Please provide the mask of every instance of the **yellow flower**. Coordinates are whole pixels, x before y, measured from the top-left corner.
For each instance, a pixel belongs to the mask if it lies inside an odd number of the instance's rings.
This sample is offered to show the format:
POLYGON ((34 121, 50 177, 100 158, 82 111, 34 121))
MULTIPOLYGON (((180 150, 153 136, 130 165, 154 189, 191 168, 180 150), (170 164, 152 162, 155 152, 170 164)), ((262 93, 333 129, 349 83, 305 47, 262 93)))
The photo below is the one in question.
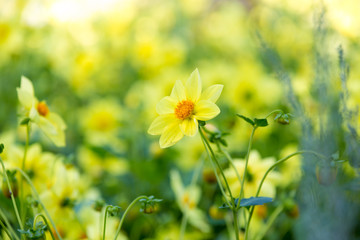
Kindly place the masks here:
POLYGON ((184 135, 189 136, 194 136, 198 130, 198 120, 205 121, 212 119, 220 113, 220 110, 215 103, 222 91, 223 85, 216 84, 209 87, 202 92, 201 80, 197 68, 190 76, 185 86, 183 84, 180 80, 176 81, 175 85, 172 90, 171 95, 160 100, 156 107, 157 112, 160 116, 155 119, 148 130, 148 133, 152 135, 161 135, 160 140, 160 147, 163 148, 170 147, 180 140, 184 135))
POLYGON ((190 224, 198 228, 203 232, 210 232, 210 227, 206 220, 206 214, 200 210, 197 206, 198 202, 200 201, 201 193, 200 187, 194 184, 192 184, 186 187, 183 184, 179 172, 173 169, 170 173, 170 179, 171 187, 174 193, 179 207, 182 212, 188 216, 188 220, 190 224))
MULTIPOLYGON (((247 165, 247 174, 245 179, 244 192, 244 197, 248 198, 256 195, 257 189, 260 183, 263 176, 272 164, 274 164, 276 160, 274 157, 270 157, 262 159, 260 155, 255 149, 250 152, 248 167, 247 165)), ((260 196, 275 197, 276 193, 276 187, 279 183, 281 179, 281 175, 275 171, 269 172, 269 174, 263 184, 260 192, 260 196)), ((224 169, 224 173, 228 182, 233 196, 235 197, 239 196, 241 189, 241 185, 233 168, 224 169)), ((241 178, 243 177, 245 163, 244 159, 235 159, 234 162, 235 167, 241 178)))
POLYGON ((44 101, 38 101, 34 94, 34 89, 31 81, 22 75, 20 88, 17 88, 18 97, 21 104, 24 109, 23 116, 30 118, 31 121, 37 124, 40 128, 52 141, 56 145, 60 147, 65 146, 65 135, 64 130, 66 129, 66 125, 60 116, 50 111, 47 105, 44 101))

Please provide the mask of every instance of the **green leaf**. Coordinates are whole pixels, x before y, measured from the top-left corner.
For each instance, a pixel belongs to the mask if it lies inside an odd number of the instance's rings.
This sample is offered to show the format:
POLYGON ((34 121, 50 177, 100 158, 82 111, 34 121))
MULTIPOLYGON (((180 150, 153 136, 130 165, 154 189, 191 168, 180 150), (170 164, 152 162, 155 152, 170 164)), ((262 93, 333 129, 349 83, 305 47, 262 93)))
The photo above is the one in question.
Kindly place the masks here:
POLYGON ((1 143, 0 146, 0 153, 2 153, 4 149, 4 144, 1 143))
POLYGON ((255 125, 255 122, 252 120, 251 119, 239 114, 236 115, 241 118, 253 126, 255 125))
POLYGON ((26 125, 30 122, 30 118, 26 117, 28 118, 24 118, 20 123, 20 125, 26 125))
POLYGON ((267 119, 259 119, 255 118, 254 120, 255 122, 255 126, 260 127, 264 127, 268 126, 268 122, 267 119))
MULTIPOLYGON (((266 203, 272 202, 273 200, 272 198, 268 197, 252 197, 248 198, 244 198, 240 200, 240 207, 246 207, 258 205, 263 205, 266 203)), ((225 203, 219 208, 229 208, 229 206, 225 203)), ((236 206, 238 203, 238 199, 240 198, 236 198, 234 202, 236 206)))

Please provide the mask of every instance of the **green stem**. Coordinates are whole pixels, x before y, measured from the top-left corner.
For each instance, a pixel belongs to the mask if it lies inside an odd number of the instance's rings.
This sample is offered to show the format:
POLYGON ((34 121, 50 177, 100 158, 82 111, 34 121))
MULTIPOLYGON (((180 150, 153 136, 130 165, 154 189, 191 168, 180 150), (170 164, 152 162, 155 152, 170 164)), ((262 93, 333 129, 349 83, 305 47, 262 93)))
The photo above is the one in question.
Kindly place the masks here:
MULTIPOLYGON (((273 169, 280 164, 284 162, 294 156, 301 154, 312 154, 319 158, 326 158, 326 157, 320 154, 313 151, 305 150, 301 150, 303 151, 298 151, 291 154, 281 159, 276 162, 267 170, 262 179, 258 187, 255 197, 258 197, 260 193, 261 189, 262 186, 265 180, 265 179, 272 169, 273 169)), ((249 226, 251 221, 255 206, 252 206, 248 219, 246 226, 245 233, 245 240, 247 239, 249 230, 249 226)))
POLYGON ((11 235, 6 227, 2 221, 0 219, 0 224, 2 228, 8 236, 9 238, 10 239, 11 239, 11 235))
POLYGON ((274 222, 278 216, 283 210, 284 209, 283 205, 281 205, 277 207, 273 212, 266 223, 265 227, 261 228, 263 230, 258 234, 257 234, 255 239, 258 240, 264 239, 263 238, 274 222))
POLYGON ((179 240, 183 240, 184 238, 186 228, 188 216, 187 213, 184 213, 181 223, 180 232, 179 240))
POLYGON ((56 234, 58 238, 58 239, 62 240, 62 239, 56 227, 56 226, 47 210, 44 205, 40 199, 39 195, 36 190, 36 188, 35 188, 27 174, 19 168, 15 168, 16 170, 20 172, 27 182, 31 188, 33 192, 33 193, 39 202, 43 209, 46 215, 54 229, 56 234))
MULTIPOLYGON (((23 220, 24 222, 25 220, 25 214, 26 216, 25 210, 25 206, 24 193, 23 178, 21 174, 20 179, 20 213, 23 220)), ((25 165, 28 149, 29 145, 30 131, 30 127, 28 122, 26 125, 26 138, 24 150, 24 155, 22 160, 21 169, 21 170, 25 171, 25 165)))
POLYGON ((224 197, 225 200, 229 207, 232 207, 232 205, 228 199, 228 198, 222 185, 222 183, 216 169, 216 167, 211 159, 212 159, 209 151, 207 147, 204 139, 202 138, 201 138, 208 156, 210 158, 210 162, 214 172, 216 178, 221 192, 224 197))
POLYGON ((1 157, 0 156, 0 160, 3 170, 8 187, 8 189, 9 189, 12 202, 16 216, 18 222, 21 230, 25 229, 23 227, 23 226, 16 203, 11 186, 8 176, 6 172, 6 170, 5 166, 1 157))
POLYGON ((105 208, 104 218, 103 233, 103 240, 105 240, 106 228, 107 214, 109 208, 113 206, 109 205, 105 208))
MULTIPOLYGON (((226 178, 223 172, 222 168, 217 159, 214 152, 211 147, 210 143, 209 142, 202 131, 202 130, 199 126, 199 131, 202 138, 204 142, 204 143, 207 147, 211 154, 209 156, 216 164, 220 171, 221 175, 223 178, 227 189, 232 200, 233 198, 232 193, 226 178)), ((220 181, 219 184, 220 185, 221 185, 220 181)), ((226 197, 226 196, 227 195, 223 196, 226 197)))
POLYGON ((136 203, 137 202, 142 199, 148 199, 148 197, 143 195, 138 197, 134 200, 132 202, 127 208, 122 216, 121 221, 120 219, 120 223, 118 227, 115 235, 114 240, 116 240, 119 234, 123 223, 126 216, 129 211, 136 203))
POLYGON ((240 182, 241 182, 241 178, 237 170, 233 160, 229 153, 227 151, 223 150, 223 149, 217 141, 217 145, 219 150, 227 159, 234 170, 236 174, 239 181, 240 182))
POLYGON ((240 208, 240 202, 244 195, 244 186, 246 175, 248 163, 251 149, 252 145, 253 138, 255 131, 257 128, 257 126, 254 126, 251 133, 248 146, 247 153, 245 159, 245 165, 244 169, 243 176, 241 183, 241 187, 240 191, 238 204, 237 204, 236 208, 240 208))
POLYGON ((272 114, 277 113, 283 113, 283 111, 279 109, 275 109, 277 110, 274 110, 268 114, 265 118, 266 119, 272 115, 272 114))
POLYGON ((20 240, 20 238, 19 238, 9 222, 6 216, 2 210, 0 208, 0 215, 1 217, 4 221, 7 226, 7 227, 16 240, 20 240))
POLYGON ((34 231, 36 227, 36 224, 37 218, 41 217, 44 221, 49 230, 51 236, 53 240, 55 240, 55 238, 52 231, 51 230, 47 220, 43 214, 37 214, 34 219, 33 226, 34 231))
POLYGON ((199 126, 199 131, 205 148, 208 155, 210 159, 212 159, 216 164, 219 169, 222 176, 224 180, 225 184, 230 196, 232 203, 230 203, 225 192, 223 188, 215 167, 214 168, 214 172, 221 190, 228 205, 232 210, 233 212, 234 222, 234 226, 235 230, 236 240, 239 240, 239 230, 237 218, 238 209, 235 206, 235 200, 232 195, 231 190, 223 171, 215 155, 214 151, 213 151, 209 142, 202 131, 202 130, 199 126), (210 155, 209 153, 210 150, 210 155))

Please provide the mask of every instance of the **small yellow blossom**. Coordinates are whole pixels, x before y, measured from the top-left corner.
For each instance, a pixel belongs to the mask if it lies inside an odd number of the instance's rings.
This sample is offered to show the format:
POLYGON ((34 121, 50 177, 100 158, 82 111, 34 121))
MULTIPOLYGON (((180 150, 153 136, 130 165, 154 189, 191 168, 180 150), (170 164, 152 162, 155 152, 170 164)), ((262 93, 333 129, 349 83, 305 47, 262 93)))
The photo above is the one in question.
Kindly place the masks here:
POLYGON ((198 130, 198 120, 205 121, 212 119, 220 113, 220 110, 215 103, 222 91, 223 85, 216 84, 206 89, 202 92, 201 80, 197 68, 190 76, 185 86, 183 84, 180 80, 176 81, 175 85, 172 90, 171 95, 160 100, 156 107, 157 112, 160 116, 155 119, 148 130, 148 133, 154 135, 161 135, 160 140, 160 147, 164 148, 172 146, 181 139, 184 135, 189 136, 194 136, 198 130))
POLYGON ((210 227, 207 222, 205 213, 200 210, 197 206, 198 202, 200 201, 201 193, 200 187, 192 183, 190 186, 184 187, 179 173, 178 171, 173 170, 170 172, 171 186, 173 191, 176 197, 178 205, 181 211, 188 216, 188 220, 190 224, 198 228, 203 232, 210 232, 210 227))
MULTIPOLYGON (((250 152, 248 167, 247 165, 247 174, 245 179, 244 192, 244 197, 248 198, 256 195, 257 189, 260 183, 262 178, 268 169, 274 164, 276 160, 274 157, 270 157, 262 159, 260 155, 255 149, 250 152)), ((260 196, 273 197, 276 195, 276 186, 280 183, 281 175, 277 172, 272 170, 269 174, 263 184, 260 192, 260 196)), ((241 189, 241 185, 233 168, 224 169, 224 173, 228 182, 233 196, 239 196, 241 189)), ((245 164, 245 160, 241 159, 234 159, 234 166, 242 179, 243 175, 245 164)))
POLYGON ((40 128, 52 141, 56 145, 60 147, 65 146, 65 135, 64 130, 66 129, 66 125, 61 117, 55 113, 51 112, 48 107, 46 103, 43 101, 40 102, 34 95, 34 89, 31 81, 22 75, 20 88, 17 88, 18 97, 20 102, 23 108, 23 116, 30 118, 31 121, 37 124, 40 128))

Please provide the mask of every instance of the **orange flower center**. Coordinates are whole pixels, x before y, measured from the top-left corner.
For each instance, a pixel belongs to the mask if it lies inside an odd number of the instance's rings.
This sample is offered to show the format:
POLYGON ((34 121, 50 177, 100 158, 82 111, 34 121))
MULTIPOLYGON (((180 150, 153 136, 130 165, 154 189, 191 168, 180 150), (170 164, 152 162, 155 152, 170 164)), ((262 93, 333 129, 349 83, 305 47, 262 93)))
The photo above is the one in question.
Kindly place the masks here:
POLYGON ((192 101, 188 100, 184 100, 180 102, 179 102, 176 107, 175 110, 175 114, 176 118, 183 120, 191 116, 193 112, 194 108, 194 104, 192 101))
POLYGON ((192 209, 196 206, 195 202, 191 200, 188 194, 189 193, 185 193, 182 199, 183 203, 189 208, 192 209))
POLYGON ((45 102, 41 101, 43 102, 39 102, 37 106, 37 110, 40 115, 45 117, 46 116, 48 115, 49 111, 49 109, 45 102))

